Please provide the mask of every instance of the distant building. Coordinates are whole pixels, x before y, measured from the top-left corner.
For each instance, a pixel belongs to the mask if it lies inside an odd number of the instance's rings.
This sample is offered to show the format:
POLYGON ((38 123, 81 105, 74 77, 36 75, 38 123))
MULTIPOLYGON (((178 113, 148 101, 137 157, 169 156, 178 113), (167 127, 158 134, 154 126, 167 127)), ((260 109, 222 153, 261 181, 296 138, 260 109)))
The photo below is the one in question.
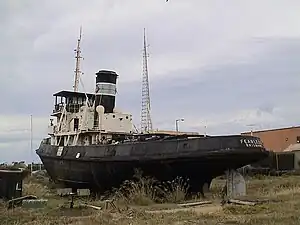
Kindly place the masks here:
POLYGON ((263 130, 257 131, 249 132, 244 132, 240 134, 243 135, 252 135, 261 139, 264 145, 267 150, 277 152, 281 152, 288 148, 290 145, 294 145, 295 144, 300 143, 300 126, 292 126, 294 127, 290 127, 275 129, 263 130))

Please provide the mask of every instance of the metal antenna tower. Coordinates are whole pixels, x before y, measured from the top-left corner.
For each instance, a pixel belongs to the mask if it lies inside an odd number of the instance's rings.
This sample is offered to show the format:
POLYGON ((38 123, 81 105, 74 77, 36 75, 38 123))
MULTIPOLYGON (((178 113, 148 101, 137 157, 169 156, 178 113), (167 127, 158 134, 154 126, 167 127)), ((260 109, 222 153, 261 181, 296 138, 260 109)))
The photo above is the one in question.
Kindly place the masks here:
POLYGON ((75 55, 76 61, 75 74, 75 79, 73 89, 74 87, 74 92, 78 92, 78 87, 79 85, 80 75, 84 74, 80 71, 80 61, 82 57, 81 56, 81 52, 80 45, 82 34, 82 27, 80 27, 80 34, 78 40, 77 47, 74 51, 76 52, 76 57, 75 55))
POLYGON ((147 59, 149 56, 147 52, 146 37, 146 32, 144 27, 144 39, 143 58, 143 67, 142 86, 142 98, 141 117, 141 132, 144 133, 150 133, 148 132, 152 131, 152 123, 150 113, 150 100, 149 87, 148 70, 148 66, 147 59))

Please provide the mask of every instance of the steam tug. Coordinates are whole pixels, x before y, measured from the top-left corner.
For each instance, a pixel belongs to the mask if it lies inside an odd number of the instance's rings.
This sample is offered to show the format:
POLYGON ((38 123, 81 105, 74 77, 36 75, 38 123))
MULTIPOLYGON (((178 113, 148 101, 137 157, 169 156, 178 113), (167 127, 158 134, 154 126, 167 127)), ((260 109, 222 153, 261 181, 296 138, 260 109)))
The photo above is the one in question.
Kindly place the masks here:
POLYGON ((190 191, 201 191, 204 183, 210 183, 212 179, 222 174, 229 169, 237 169, 241 167, 264 159, 268 154, 259 138, 251 136, 234 135, 220 136, 211 136, 196 134, 189 134, 158 132, 141 133, 136 130, 130 113, 125 113, 115 110, 116 91, 118 75, 115 71, 101 70, 96 73, 96 83, 94 93, 78 92, 79 61, 80 55, 79 38, 76 57, 75 84, 74 91, 61 91, 54 94, 55 102, 51 116, 56 119, 50 119, 48 136, 42 140, 36 152, 52 180, 72 189, 87 188, 94 192, 103 192, 109 190, 113 187, 117 187, 124 181, 132 178, 135 169, 141 169, 145 175, 152 176, 161 181, 172 180, 179 176, 189 179, 190 191))

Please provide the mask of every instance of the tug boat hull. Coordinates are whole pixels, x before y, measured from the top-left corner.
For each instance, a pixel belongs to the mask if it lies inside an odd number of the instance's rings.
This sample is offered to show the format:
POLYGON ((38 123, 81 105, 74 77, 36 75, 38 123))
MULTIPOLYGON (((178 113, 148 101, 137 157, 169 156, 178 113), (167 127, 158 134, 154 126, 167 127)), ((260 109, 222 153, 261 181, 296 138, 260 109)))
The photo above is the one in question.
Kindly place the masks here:
POLYGON ((162 181, 172 180, 177 177, 188 178, 191 189, 197 191, 205 183, 210 183, 212 179, 223 174, 227 169, 236 169, 262 160, 268 156, 268 152, 264 149, 259 138, 248 136, 233 135, 231 136, 201 137, 189 139, 162 140, 104 145, 76 146, 54 146, 49 144, 41 143, 40 147, 36 151, 53 181, 62 184, 66 187, 77 189, 78 188, 88 188, 97 192, 106 191, 118 186, 126 180, 131 179, 134 173, 135 169, 140 169, 144 175, 150 176, 162 181))

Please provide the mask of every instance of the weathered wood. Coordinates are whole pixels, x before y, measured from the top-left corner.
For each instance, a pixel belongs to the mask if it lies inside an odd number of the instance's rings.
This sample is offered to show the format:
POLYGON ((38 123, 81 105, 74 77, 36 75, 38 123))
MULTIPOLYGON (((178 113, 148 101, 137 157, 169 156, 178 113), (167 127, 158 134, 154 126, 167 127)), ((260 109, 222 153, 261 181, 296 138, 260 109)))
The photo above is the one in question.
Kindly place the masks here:
POLYGON ((89 196, 90 194, 90 189, 77 189, 77 196, 89 196))
POLYGON ((114 200, 114 199, 110 200, 105 200, 105 204, 104 209, 107 210, 108 210, 109 206, 110 205, 112 209, 114 209, 118 211, 119 213, 120 211, 120 209, 115 205, 114 200))
POLYGON ((17 205, 20 205, 22 202, 24 200, 37 199, 37 197, 33 195, 29 195, 25 196, 9 200, 7 203, 8 205, 8 209, 12 208, 17 205))
POLYGON ((102 210, 102 207, 92 205, 88 204, 80 204, 80 206, 84 206, 90 208, 98 210, 102 210))
POLYGON ((199 202, 195 202, 189 203, 178 204, 178 206, 183 207, 189 207, 201 205, 207 204, 211 204, 213 202, 211 201, 203 201, 199 202))
POLYGON ((71 192, 72 194, 72 189, 70 188, 60 188, 55 191, 57 191, 57 195, 61 196, 61 197, 70 195, 71 192))
POLYGON ((258 204, 257 202, 254 202, 242 200, 233 199, 229 199, 228 202, 237 204, 242 205, 249 205, 254 206, 258 204))
POLYGON ((26 199, 22 201, 22 207, 27 208, 42 208, 46 206, 48 202, 48 200, 46 199, 26 199))

